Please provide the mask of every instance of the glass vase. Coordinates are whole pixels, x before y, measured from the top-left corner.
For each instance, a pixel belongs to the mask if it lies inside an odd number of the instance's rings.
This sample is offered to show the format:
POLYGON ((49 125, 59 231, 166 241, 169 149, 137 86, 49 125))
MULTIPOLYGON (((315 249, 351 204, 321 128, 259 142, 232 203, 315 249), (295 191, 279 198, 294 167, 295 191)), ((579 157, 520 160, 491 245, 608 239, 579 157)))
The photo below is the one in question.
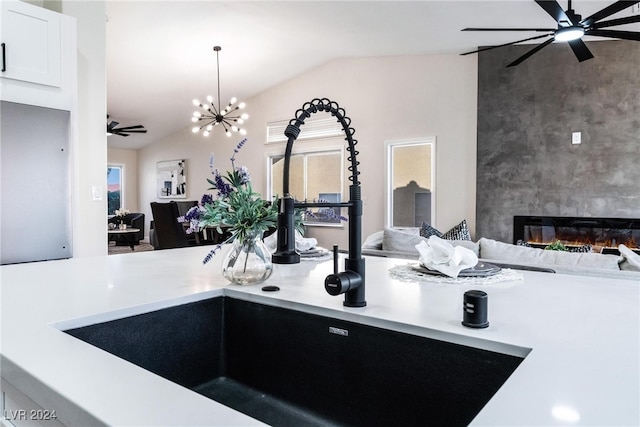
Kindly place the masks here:
POLYGON ((247 285, 260 283, 268 279, 272 273, 273 269, 270 252, 263 242, 260 235, 255 235, 242 239, 235 239, 232 244, 232 247, 225 257, 222 264, 222 272, 225 278, 235 284, 242 285, 247 285))

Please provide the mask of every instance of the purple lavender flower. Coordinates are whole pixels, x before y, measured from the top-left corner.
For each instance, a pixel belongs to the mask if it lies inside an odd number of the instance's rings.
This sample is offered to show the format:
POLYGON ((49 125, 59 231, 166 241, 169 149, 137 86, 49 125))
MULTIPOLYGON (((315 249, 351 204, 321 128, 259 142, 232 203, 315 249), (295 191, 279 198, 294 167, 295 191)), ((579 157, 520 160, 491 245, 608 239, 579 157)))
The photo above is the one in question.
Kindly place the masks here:
POLYGON ((242 185, 246 184, 250 182, 250 177, 248 169, 245 165, 241 167, 237 168, 238 175, 240 184, 242 185))
POLYGON ((201 199, 200 204, 203 205, 209 204, 213 203, 213 196, 209 194, 204 194, 201 199))
POLYGON ((205 264, 209 262, 213 257, 218 250, 222 247, 222 244, 219 244, 207 254, 203 260, 203 264, 205 264))
POLYGON ((186 234, 189 234, 200 231, 200 222, 201 216, 204 212, 204 208, 200 206, 194 206, 188 210, 186 214, 177 218, 178 223, 182 223, 189 222, 189 227, 185 230, 186 234))
POLYGON ((235 157, 236 155, 244 145, 247 141, 247 138, 243 138, 238 144, 234 150, 234 153, 230 160, 231 160, 232 163, 232 165, 235 160, 235 157))
POLYGON ((209 167, 211 171, 212 174, 215 173, 215 168, 214 164, 215 156, 213 152, 210 153, 209 162, 209 167))
POLYGON ((201 211, 199 206, 194 206, 188 210, 184 217, 184 221, 188 221, 199 220, 201 215, 201 211))
MULTIPOLYGON (((327 216, 331 220, 339 221, 343 221, 347 222, 348 218, 340 214, 340 209, 332 208, 324 208, 321 212, 327 216)), ((327 200, 321 199, 314 199, 313 202, 324 203, 332 203, 327 200)), ((312 214, 312 216, 317 218, 317 215, 312 214)))
POLYGON ((226 197, 230 194, 232 193, 233 189, 229 184, 225 182, 219 171, 215 170, 215 182, 216 188, 218 191, 218 196, 221 197, 226 197))

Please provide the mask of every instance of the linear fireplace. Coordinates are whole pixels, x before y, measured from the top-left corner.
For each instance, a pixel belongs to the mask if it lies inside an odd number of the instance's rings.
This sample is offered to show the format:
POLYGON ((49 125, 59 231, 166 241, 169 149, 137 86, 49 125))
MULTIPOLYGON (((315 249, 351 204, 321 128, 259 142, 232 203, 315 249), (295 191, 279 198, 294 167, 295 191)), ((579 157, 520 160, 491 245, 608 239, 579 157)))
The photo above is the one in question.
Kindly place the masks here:
POLYGON ((524 242, 530 246, 543 248, 552 243, 559 241, 570 249, 591 247, 591 252, 615 254, 619 254, 618 245, 623 244, 636 252, 640 254, 640 219, 614 218, 533 216, 514 216, 513 244, 524 242))

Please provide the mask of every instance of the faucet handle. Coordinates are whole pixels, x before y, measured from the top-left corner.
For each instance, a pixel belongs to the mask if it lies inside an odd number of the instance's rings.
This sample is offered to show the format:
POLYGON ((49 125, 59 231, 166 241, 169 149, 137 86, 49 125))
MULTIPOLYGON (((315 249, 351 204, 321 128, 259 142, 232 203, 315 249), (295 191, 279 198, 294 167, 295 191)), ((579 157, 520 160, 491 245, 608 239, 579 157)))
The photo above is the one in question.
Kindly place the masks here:
POLYGON ((333 266, 334 272, 325 278, 325 288, 328 293, 332 295, 338 295, 346 292, 351 289, 355 289, 362 284, 362 277, 357 273, 349 270, 342 272, 339 271, 339 249, 338 245, 333 245, 333 266))
POLYGON ((328 275, 325 279, 325 290, 331 295, 337 295, 342 294, 350 290, 355 289, 361 285, 363 281, 361 276, 357 273, 349 270, 343 272, 328 275))

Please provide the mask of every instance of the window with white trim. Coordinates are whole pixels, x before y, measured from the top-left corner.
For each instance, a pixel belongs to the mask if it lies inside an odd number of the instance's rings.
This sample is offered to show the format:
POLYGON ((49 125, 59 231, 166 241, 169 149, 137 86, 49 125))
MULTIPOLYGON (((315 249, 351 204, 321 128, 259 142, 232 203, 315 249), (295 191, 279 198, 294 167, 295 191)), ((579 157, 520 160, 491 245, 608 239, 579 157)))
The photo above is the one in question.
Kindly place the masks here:
MULTIPOLYGON (((315 201, 338 202, 344 201, 343 194, 344 178, 343 157, 344 149, 340 147, 323 150, 297 152, 291 155, 289 175, 289 192, 298 201, 304 201, 311 202, 315 201)), ((280 154, 268 155, 268 175, 270 183, 270 197, 283 195, 284 154, 280 154)), ((341 226, 340 221, 337 216, 341 214, 339 208, 311 208, 309 214, 304 217, 304 225, 341 226)))
POLYGON ((409 140, 386 141, 387 178, 386 211, 386 219, 385 223, 387 227, 418 227, 425 223, 433 225, 435 221, 435 137, 427 137, 409 140))

